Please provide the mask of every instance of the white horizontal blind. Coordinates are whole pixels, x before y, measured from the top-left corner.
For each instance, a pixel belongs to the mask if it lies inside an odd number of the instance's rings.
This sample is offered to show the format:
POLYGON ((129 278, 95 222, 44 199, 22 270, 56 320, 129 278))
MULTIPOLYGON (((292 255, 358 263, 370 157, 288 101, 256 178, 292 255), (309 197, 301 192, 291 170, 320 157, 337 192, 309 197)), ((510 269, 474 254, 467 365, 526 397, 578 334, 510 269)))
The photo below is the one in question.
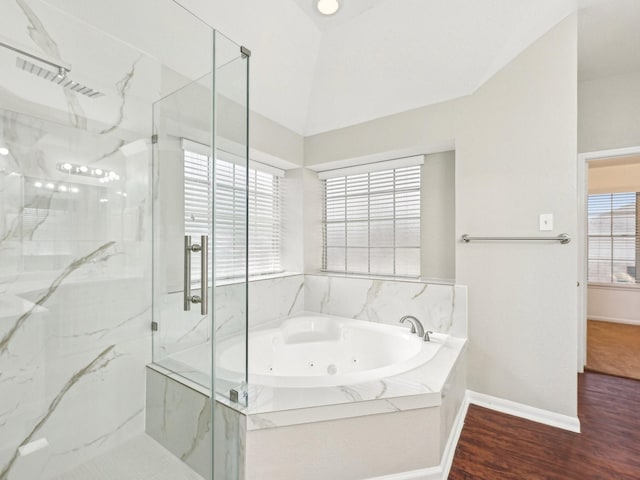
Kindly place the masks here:
POLYGON ((324 195, 323 232, 323 271, 406 276, 420 276, 420 165, 323 179, 324 195))
MULTIPOLYGON (((192 243, 200 243, 200 235, 210 235, 212 214, 212 204, 211 173, 208 156, 188 151, 184 151, 184 219, 185 235, 192 235, 192 243)), ((191 283, 194 288, 199 288, 201 276, 199 254, 191 263, 191 283)), ((212 256, 209 254, 209 272, 211 272, 212 256)))
POLYGON ((265 171, 249 168, 249 269, 250 275, 258 275, 282 272, 281 259, 281 186, 280 177, 265 171))
MULTIPOLYGON (((277 175, 257 169, 249 168, 249 188, 247 197, 247 175, 245 166, 230 161, 215 159, 215 208, 212 202, 212 173, 208 156, 185 151, 185 234, 194 235, 194 242, 199 242, 199 235, 208 235, 211 228, 213 207, 215 210, 215 245, 216 279, 243 278, 246 274, 246 229, 247 201, 249 206, 249 275, 273 273, 282 271, 280 257, 281 219, 280 180, 277 175)), ((197 262, 192 262, 192 280, 200 279, 199 265, 197 262)))
POLYGON ((247 205, 246 168, 242 165, 218 159, 215 159, 215 260, 215 275, 217 279, 242 278, 246 276, 246 223, 247 205))
POLYGON ((588 278, 589 282, 612 283, 638 283, 637 267, 640 254, 638 211, 640 206, 638 201, 640 194, 635 192, 588 195, 588 278))

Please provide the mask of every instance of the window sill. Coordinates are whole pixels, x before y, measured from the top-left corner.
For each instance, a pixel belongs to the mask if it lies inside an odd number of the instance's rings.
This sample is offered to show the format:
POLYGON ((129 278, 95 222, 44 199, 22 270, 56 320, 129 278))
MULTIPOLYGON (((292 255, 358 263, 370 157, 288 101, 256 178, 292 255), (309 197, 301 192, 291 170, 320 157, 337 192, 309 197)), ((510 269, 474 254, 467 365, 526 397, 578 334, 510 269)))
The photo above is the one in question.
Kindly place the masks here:
POLYGON ((634 291, 632 290, 640 291, 640 284, 636 283, 600 283, 590 282, 588 284, 588 288, 604 289, 619 290, 625 290, 634 291))

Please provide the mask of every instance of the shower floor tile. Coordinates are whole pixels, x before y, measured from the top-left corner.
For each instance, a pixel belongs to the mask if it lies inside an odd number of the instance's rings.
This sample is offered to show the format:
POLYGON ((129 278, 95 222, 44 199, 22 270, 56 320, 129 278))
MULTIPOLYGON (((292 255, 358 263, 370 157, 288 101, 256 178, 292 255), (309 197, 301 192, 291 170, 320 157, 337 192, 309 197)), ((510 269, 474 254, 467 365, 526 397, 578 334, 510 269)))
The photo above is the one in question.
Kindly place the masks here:
POLYGON ((175 480, 205 480, 147 435, 141 435, 108 452, 55 478, 55 480, 175 480))

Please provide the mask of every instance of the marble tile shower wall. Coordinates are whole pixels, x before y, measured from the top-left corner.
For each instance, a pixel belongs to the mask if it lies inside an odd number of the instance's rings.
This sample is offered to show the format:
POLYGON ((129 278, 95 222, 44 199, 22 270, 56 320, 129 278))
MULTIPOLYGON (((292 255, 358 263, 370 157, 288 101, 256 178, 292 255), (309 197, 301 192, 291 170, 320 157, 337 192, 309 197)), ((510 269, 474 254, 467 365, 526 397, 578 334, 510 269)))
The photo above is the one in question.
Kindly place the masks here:
POLYGON ((120 44, 106 45, 101 33, 85 26, 72 24, 62 13, 36 0, 4 2, 0 28, 13 42, 73 64, 72 77, 105 93, 100 99, 92 99, 15 68, 16 55, 0 48, 0 144, 10 152, 0 157, 0 480, 48 479, 144 431, 145 365, 151 360, 150 257, 148 182, 151 152, 144 140, 151 134, 151 103, 141 99, 156 87, 157 64, 120 44), (94 73, 87 57, 108 51, 111 64, 94 73), (108 180, 100 181, 99 175, 72 174, 65 164, 104 172, 114 172, 108 180), (128 148, 138 139, 138 147, 128 148))

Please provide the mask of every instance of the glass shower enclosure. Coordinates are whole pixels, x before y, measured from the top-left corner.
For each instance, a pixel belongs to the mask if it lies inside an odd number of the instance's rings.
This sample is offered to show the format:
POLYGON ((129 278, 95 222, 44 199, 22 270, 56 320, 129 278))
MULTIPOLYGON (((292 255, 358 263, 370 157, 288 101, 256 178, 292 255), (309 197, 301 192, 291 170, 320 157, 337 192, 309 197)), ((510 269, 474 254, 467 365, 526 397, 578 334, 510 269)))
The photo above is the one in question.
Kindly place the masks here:
POLYGON ((249 53, 171 0, 88 2, 81 0, 2 0, 0 23, 0 281, 0 480, 52 479, 145 435, 145 367, 153 362, 210 393, 229 397, 234 390, 241 401, 247 373, 246 182, 249 53), (214 353, 221 338, 234 340, 233 359, 215 383, 214 353), (216 157, 233 157, 231 174, 217 175, 216 157), (216 201, 232 206, 224 215, 216 216, 216 201), (224 264, 230 275, 217 273, 216 264, 224 264))

